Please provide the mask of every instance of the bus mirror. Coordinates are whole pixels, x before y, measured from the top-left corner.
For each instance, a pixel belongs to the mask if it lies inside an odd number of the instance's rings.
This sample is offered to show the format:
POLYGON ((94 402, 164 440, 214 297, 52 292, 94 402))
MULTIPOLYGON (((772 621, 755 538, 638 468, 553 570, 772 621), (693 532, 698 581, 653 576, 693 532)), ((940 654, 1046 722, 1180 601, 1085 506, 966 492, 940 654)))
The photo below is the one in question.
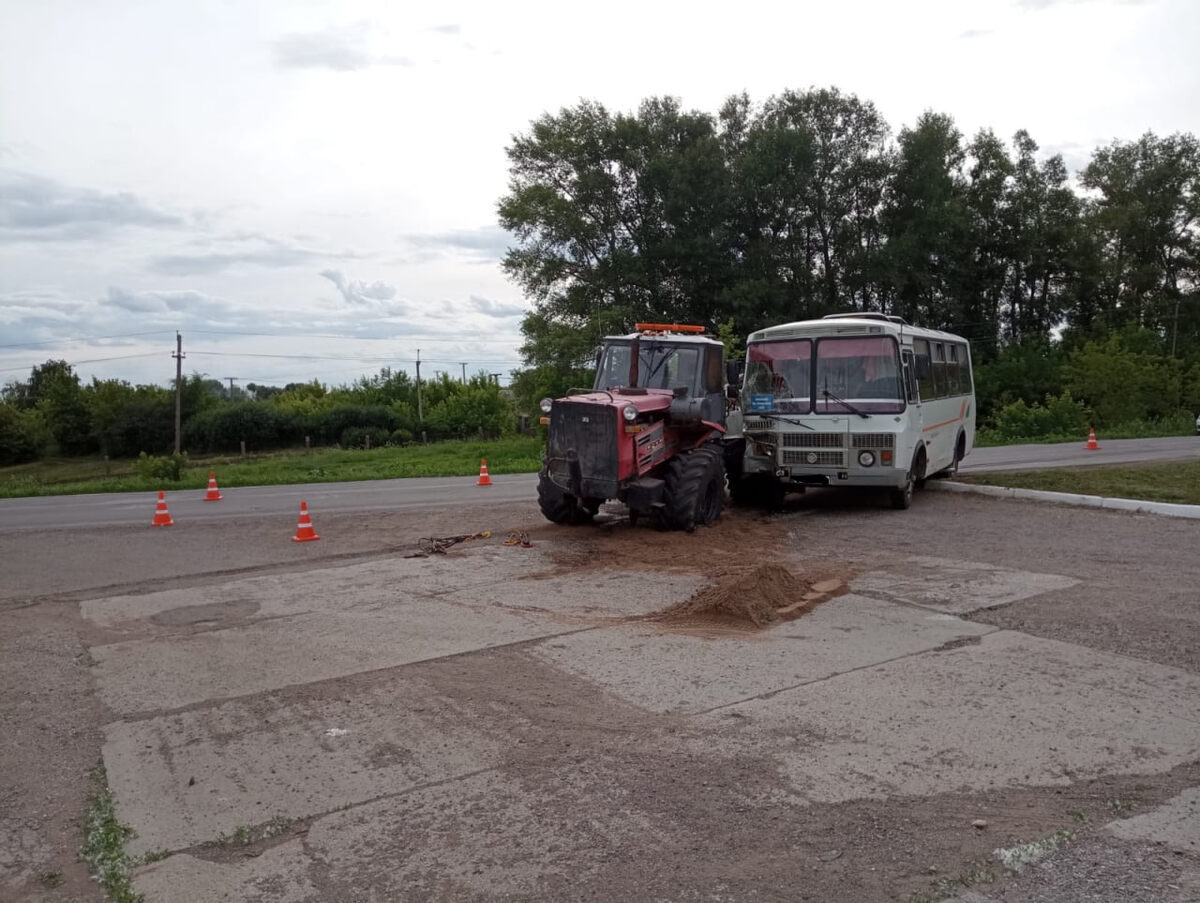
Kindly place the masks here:
POLYGON ((744 362, 733 360, 726 361, 726 382, 735 386, 740 386, 743 377, 744 367, 744 362))
POLYGON ((725 389, 727 398, 731 400, 735 400, 739 398, 739 389, 737 384, 731 382, 726 385, 725 389))

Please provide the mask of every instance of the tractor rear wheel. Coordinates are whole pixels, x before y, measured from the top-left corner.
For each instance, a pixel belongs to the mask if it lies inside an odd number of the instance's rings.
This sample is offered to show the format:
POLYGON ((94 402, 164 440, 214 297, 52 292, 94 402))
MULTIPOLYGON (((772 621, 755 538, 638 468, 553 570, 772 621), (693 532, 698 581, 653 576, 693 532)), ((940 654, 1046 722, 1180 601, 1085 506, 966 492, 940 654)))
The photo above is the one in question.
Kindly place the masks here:
POLYGON ((709 525, 721 515, 725 479, 723 455, 720 449, 706 445, 671 461, 666 474, 665 525, 690 532, 698 525, 709 525))
POLYGON ((572 525, 589 522, 593 513, 579 505, 578 500, 555 484, 544 469, 539 475, 538 490, 538 501, 539 507, 545 517, 553 523, 572 525))

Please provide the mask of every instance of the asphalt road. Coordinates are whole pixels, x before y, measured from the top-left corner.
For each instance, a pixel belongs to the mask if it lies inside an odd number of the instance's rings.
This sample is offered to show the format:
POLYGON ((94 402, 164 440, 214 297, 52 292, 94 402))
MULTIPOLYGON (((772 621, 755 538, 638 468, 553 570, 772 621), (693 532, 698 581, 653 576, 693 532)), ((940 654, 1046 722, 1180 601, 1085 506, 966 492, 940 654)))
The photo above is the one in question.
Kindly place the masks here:
MULTIPOLYGON (((191 521, 262 516, 277 517, 282 511, 297 510, 304 499, 313 513, 408 509, 447 505, 508 503, 534 500, 536 476, 532 474, 492 476, 492 487, 478 487, 475 477, 394 479, 390 480, 286 485, 222 489, 223 501, 206 503, 203 490, 167 493, 168 507, 174 519, 191 521)), ((1021 445, 975 449, 962 464, 962 472, 1021 470, 1200 458, 1200 437, 1170 437, 1166 438, 1102 441, 1100 450, 1085 451, 1083 442, 1049 445, 1021 445)), ((28 529, 150 523, 156 507, 153 494, 113 493, 0 500, 0 531, 28 529)))
POLYGON ((974 449, 959 468, 965 473, 991 471, 1034 470, 1052 468, 1105 465, 1200 458, 1200 436, 1186 436, 1144 439, 1100 440, 1098 450, 1085 450, 1085 442, 1046 445, 1042 444, 1018 445, 974 449))

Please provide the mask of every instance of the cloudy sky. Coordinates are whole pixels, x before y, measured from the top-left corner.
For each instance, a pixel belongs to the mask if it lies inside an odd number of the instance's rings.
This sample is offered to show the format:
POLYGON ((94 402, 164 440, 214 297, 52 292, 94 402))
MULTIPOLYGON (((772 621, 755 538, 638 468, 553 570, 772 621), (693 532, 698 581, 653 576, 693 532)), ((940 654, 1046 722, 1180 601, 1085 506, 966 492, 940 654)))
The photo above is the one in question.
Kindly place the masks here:
POLYGON ((567 3, 211 2, 164 0, 0 0, 0 383, 26 378, 32 364, 65 357, 82 376, 165 383, 173 376, 174 332, 184 334, 185 372, 275 384, 314 378, 337 385, 386 365, 411 370, 419 350, 423 372, 506 372, 519 365, 519 320, 528 302, 498 269, 508 239, 496 224, 495 206, 507 183, 505 146, 535 118, 587 97, 626 111, 649 95, 672 94, 690 108, 715 112, 725 97, 746 90, 756 102, 785 89, 832 85, 874 102, 896 131, 927 109, 951 114, 966 135, 987 126, 1006 138, 1021 127, 1075 170, 1098 145, 1144 133, 1200 132, 1200 4, 1193 0, 805 0, 727 5, 637 2, 567 3))

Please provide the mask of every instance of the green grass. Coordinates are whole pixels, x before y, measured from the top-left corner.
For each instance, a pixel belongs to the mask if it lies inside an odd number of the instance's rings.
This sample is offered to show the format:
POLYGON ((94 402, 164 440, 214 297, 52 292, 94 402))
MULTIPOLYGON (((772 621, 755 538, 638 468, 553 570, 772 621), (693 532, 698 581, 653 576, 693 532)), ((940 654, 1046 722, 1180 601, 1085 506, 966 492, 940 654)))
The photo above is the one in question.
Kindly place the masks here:
POLYGON ((1052 469, 1042 471, 985 473, 958 476, 962 482, 989 485, 1185 504, 1200 504, 1200 460, 1163 463, 1102 467, 1052 469))
POLYGON ((46 460, 0 469, 0 498, 108 492, 145 492, 205 489, 210 471, 215 471, 219 487, 353 481, 411 477, 477 476, 482 458, 486 458, 490 475, 536 472, 540 466, 544 440, 538 437, 511 437, 490 441, 457 441, 366 450, 321 449, 285 451, 248 456, 217 456, 192 459, 181 480, 174 482, 142 477, 136 473, 133 460, 72 459, 46 460))
POLYGON ((84 821, 84 842, 80 854, 93 876, 105 888, 107 900, 111 903, 142 903, 143 897, 133 890, 129 870, 135 864, 124 848, 126 841, 135 835, 132 829, 119 821, 116 815, 114 795, 108 786, 105 771, 101 765, 93 773, 94 787, 84 821))

